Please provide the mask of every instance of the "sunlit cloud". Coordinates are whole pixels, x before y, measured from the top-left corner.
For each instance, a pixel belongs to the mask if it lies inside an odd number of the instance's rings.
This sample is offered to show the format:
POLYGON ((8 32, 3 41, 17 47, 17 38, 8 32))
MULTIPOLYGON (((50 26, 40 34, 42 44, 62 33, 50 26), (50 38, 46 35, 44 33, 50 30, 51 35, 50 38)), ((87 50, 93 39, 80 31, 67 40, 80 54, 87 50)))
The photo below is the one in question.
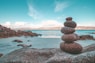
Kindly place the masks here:
POLYGON ((6 22, 1 25, 11 28, 17 28, 26 27, 26 24, 28 23, 24 22, 20 22, 18 21, 13 23, 11 22, 6 22))
MULTIPOLYGON (((35 23, 31 22, 32 23, 28 22, 17 21, 13 23, 12 23, 8 21, 2 24, 4 26, 8 27, 12 29, 47 29, 55 27, 63 27, 64 26, 63 23, 58 22, 57 20, 43 20, 43 21, 37 24, 33 24, 35 23)), ((77 26, 94 26, 94 23, 85 23, 87 24, 83 23, 77 23, 77 26)))
POLYGON ((1 25, 8 27, 12 26, 11 25, 11 22, 8 21, 4 23, 1 25))
POLYGON ((15 24, 13 25, 23 26, 28 22, 15 22, 15 24))
POLYGON ((89 23, 89 22, 84 23, 86 22, 82 23, 77 23, 77 26, 95 26, 95 24, 93 22, 95 21, 89 23))
POLYGON ((62 27, 63 26, 62 23, 61 23, 56 20, 45 20, 43 21, 38 24, 33 24, 32 22, 30 23, 31 22, 26 22, 18 21, 13 23, 9 22, 6 22, 1 25, 14 29, 19 28, 19 29, 22 28, 28 28, 35 29, 43 27, 43 28, 52 27, 62 27))
POLYGON ((25 22, 15 22, 14 25, 15 28, 23 27, 27 27, 27 24, 29 23, 25 22))
POLYGON ((62 25, 62 23, 61 23, 56 20, 46 20, 44 21, 40 24, 44 27, 61 27, 62 25))
POLYGON ((55 12, 58 12, 63 10, 69 6, 67 2, 57 2, 55 8, 55 12))

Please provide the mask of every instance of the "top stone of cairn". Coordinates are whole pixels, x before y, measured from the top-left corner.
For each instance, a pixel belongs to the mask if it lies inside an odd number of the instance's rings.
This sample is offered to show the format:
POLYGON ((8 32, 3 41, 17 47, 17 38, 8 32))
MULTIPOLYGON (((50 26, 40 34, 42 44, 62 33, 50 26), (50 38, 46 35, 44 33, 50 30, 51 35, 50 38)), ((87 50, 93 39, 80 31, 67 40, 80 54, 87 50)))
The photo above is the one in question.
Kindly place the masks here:
POLYGON ((66 20, 66 22, 64 22, 64 26, 67 27, 75 28, 77 25, 73 20, 72 22, 72 17, 67 17, 66 20))
POLYGON ((66 21, 72 21, 72 17, 68 17, 67 16, 66 21))

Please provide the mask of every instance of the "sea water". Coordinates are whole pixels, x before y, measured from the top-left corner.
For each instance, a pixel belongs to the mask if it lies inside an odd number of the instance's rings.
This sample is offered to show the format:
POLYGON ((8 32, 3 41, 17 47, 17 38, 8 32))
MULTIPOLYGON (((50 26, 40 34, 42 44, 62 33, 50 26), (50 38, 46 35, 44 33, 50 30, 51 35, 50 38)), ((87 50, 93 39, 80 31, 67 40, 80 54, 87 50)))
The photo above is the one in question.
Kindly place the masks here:
MULTIPOLYGON (((42 34, 42 36, 34 37, 24 37, 26 36, 16 37, 4 38, 0 39, 0 53, 6 54, 12 52, 10 51, 14 51, 14 50, 22 48, 21 46, 16 46, 19 44, 25 44, 30 45, 31 43, 32 47, 30 48, 40 48, 38 49, 45 48, 59 48, 61 41, 62 43, 61 37, 63 34, 59 31, 61 30, 32 30, 32 32, 40 34, 42 34), (14 42, 12 41, 16 39, 24 41, 21 43, 14 42)), ((95 30, 77 30, 75 33, 79 35, 89 35, 87 34, 94 36, 95 38, 95 34, 91 34, 89 33, 95 32, 95 30)), ((93 44, 95 43, 95 40, 77 40, 79 41, 75 41, 84 47, 88 45, 93 44)))

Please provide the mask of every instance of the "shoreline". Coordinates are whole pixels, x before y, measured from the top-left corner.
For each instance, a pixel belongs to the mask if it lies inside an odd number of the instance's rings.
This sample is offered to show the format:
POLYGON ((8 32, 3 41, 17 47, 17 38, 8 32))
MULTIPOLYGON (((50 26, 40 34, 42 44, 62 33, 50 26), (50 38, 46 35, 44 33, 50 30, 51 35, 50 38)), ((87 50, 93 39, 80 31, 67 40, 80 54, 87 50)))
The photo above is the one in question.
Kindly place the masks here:
POLYGON ((94 63, 95 61, 95 44, 90 44, 92 45, 89 45, 83 48, 83 51, 79 54, 72 54, 65 52, 61 50, 59 49, 61 48, 45 48, 41 49, 33 48, 23 48, 15 50, 1 57, 0 60, 1 63, 6 63, 4 62, 9 63, 28 63, 26 62, 33 63, 64 63, 62 62, 67 63, 85 63, 83 62, 90 63, 94 63), (84 59, 86 60, 83 60, 84 59))

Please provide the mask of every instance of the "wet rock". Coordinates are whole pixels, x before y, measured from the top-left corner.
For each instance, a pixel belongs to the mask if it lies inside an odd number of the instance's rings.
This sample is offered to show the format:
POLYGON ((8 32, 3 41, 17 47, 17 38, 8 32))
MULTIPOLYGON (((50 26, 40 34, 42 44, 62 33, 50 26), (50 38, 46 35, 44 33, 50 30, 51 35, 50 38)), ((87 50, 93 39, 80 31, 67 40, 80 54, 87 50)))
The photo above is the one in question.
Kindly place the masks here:
POLYGON ((91 32, 93 33, 89 33, 91 34, 95 34, 95 32, 91 32))
POLYGON ((91 40, 95 40, 95 38, 93 36, 89 35, 81 35, 80 37, 79 35, 79 40, 87 40, 87 39, 91 40))
POLYGON ((4 56, 2 55, 4 54, 0 53, 0 57, 4 56))
POLYGON ((42 36, 42 34, 37 34, 36 32, 36 36, 42 36))
POLYGON ((32 40, 27 40, 29 42, 32 40))
POLYGON ((17 39, 12 41, 15 42, 22 43, 24 41, 20 40, 17 39))
POLYGON ((33 45, 29 44, 31 45, 21 44, 16 45, 18 46, 22 46, 23 48, 27 47, 31 47, 33 45))

